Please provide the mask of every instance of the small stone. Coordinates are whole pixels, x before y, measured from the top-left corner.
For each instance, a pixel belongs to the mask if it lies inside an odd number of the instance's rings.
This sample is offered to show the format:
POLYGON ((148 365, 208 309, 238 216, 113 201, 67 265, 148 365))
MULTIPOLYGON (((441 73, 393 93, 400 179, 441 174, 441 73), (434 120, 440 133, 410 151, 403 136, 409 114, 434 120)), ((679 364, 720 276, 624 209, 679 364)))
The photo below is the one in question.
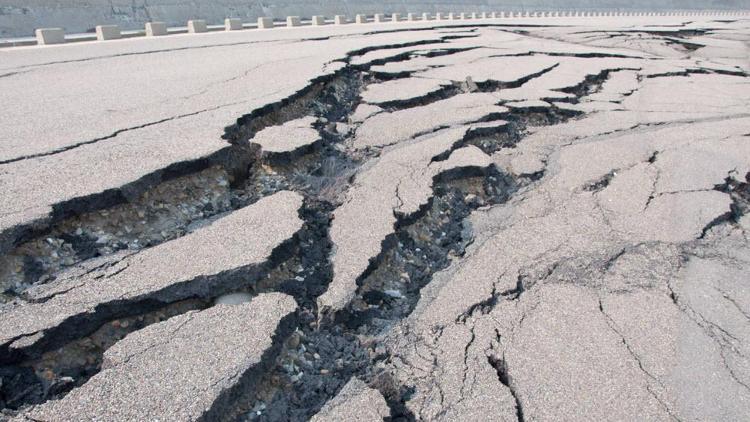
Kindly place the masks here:
POLYGON ((329 373, 330 371, 327 369, 321 369, 320 372, 320 374, 325 375, 329 373))
POLYGON ((295 349, 299 346, 300 342, 300 338, 299 334, 296 332, 289 337, 288 344, 290 348, 295 348, 295 349))
POLYGON ((313 356, 315 360, 319 360, 320 359, 320 355, 318 353, 314 353, 313 356))
POLYGON ((403 296, 401 292, 397 290, 389 289, 390 290, 385 290, 384 293, 385 294, 390 297, 397 298, 401 299, 403 296))

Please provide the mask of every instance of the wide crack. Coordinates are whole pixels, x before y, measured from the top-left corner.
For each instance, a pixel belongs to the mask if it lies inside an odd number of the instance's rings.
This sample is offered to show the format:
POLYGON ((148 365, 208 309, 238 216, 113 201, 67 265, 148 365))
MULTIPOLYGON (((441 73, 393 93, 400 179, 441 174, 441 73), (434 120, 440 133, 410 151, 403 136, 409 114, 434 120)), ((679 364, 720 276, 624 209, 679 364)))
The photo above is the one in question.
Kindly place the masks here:
MULTIPOLYGON (((401 403, 408 389, 398 385, 382 371, 382 362, 387 359, 387 351, 378 337, 413 311, 420 297, 420 290, 429 283, 436 272, 446 268, 453 260, 463 255, 465 247, 471 240, 471 229, 463 224, 468 214, 481 205, 489 205, 505 201, 517 186, 511 178, 493 169, 480 173, 455 173, 438 179, 434 188, 434 196, 419 216, 400 220, 395 233, 385 242, 389 245, 376 260, 372 270, 360 280, 356 297, 347 308, 319 326, 313 321, 299 327, 299 331, 290 338, 275 370, 268 374, 264 382, 266 388, 259 394, 251 412, 246 415, 249 420, 305 420, 313 415, 354 376, 358 377, 378 387, 392 406, 406 412, 401 403)), ((317 310, 303 311, 307 315, 317 310)))
MULTIPOLYGON (((318 119, 316 126, 323 140, 314 151, 296 160, 261 158, 258 148, 240 142, 232 149, 242 156, 237 161, 250 163, 239 178, 231 175, 225 167, 216 166, 159 185, 143 194, 135 201, 104 210, 92 212, 63 221, 45 236, 22 245, 2 259, 22 267, 11 273, 22 274, 16 280, 4 278, 7 284, 16 288, 12 296, 21 295, 24 289, 34 284, 52 281, 61 269, 97 258, 105 260, 123 250, 137 251, 181 236, 205 225, 217 218, 282 190, 293 190, 305 196, 305 203, 300 215, 306 223, 282 255, 262 276, 245 277, 248 282, 238 284, 232 290, 210 292, 210 296, 190 298, 174 303, 141 303, 111 312, 102 312, 105 323, 58 348, 10 366, 0 367, 6 381, 0 388, 0 397, 5 407, 14 408, 62 397, 73 388, 81 385, 101 369, 102 355, 109 347, 129 333, 188 311, 209 308, 217 296, 228 293, 247 293, 255 295, 265 292, 280 291, 292 294, 303 307, 307 300, 322 293, 329 279, 327 228, 331 213, 360 160, 338 146, 347 134, 339 133, 334 122, 346 119, 356 105, 363 80, 359 72, 347 71, 317 89, 314 98, 303 97, 286 111, 273 110, 272 115, 241 133, 253 134, 266 126, 282 123, 302 115, 312 115, 318 119), (109 313, 120 316, 114 319, 105 317, 109 313)), ((303 312, 300 321, 310 319, 303 312)))
POLYGON ((350 114, 364 80, 359 72, 347 71, 328 82, 315 85, 308 93, 290 102, 287 107, 270 109, 241 129, 232 128, 228 130, 236 144, 229 155, 234 155, 233 162, 226 165, 216 165, 160 184, 148 190, 132 201, 97 211, 88 212, 61 221, 43 235, 22 244, 0 258, 0 286, 3 290, 0 300, 6 301, 19 296, 32 285, 50 282, 62 270, 92 258, 109 255, 122 250, 136 251, 180 237, 208 223, 214 218, 246 206, 264 197, 284 189, 308 191, 329 189, 340 191, 356 161, 334 147, 343 137, 327 122, 335 122, 350 114), (300 162, 281 161, 277 170, 263 164, 258 155, 258 149, 248 145, 246 140, 264 127, 283 123, 304 115, 318 116, 321 136, 325 140, 318 150, 300 162))
MULTIPOLYGON (((449 172, 434 179, 432 200, 414 216, 400 217, 394 231, 368 271, 359 278, 356 298, 342 311, 320 322, 316 302, 333 278, 330 257, 332 245, 328 235, 332 215, 358 168, 376 152, 359 152, 344 146, 352 134, 347 119, 360 102, 359 93, 366 84, 381 81, 374 75, 348 65, 334 76, 320 79, 290 99, 245 116, 227 130, 225 138, 233 144, 227 155, 236 158, 202 166, 191 174, 162 183, 130 202, 63 220, 43 236, 25 243, 3 258, 4 268, 15 276, 6 286, 9 297, 22 295, 23 290, 34 283, 49 282, 62 268, 122 250, 137 250, 179 237, 219 217, 281 190, 292 190, 304 195, 304 228, 295 238, 289 251, 257 280, 230 291, 253 295, 278 290, 293 295, 298 304, 296 331, 286 339, 273 367, 256 385, 254 397, 243 397, 236 408, 249 410, 242 418, 265 420, 303 420, 313 415, 355 375, 381 391, 391 407, 393 419, 415 419, 405 406, 412 388, 398 383, 387 371, 388 352, 380 336, 414 310, 422 288, 431 282, 433 275, 461 257, 474 236, 465 221, 474 209, 506 201, 518 187, 536 178, 515 179, 495 168, 449 172), (322 141, 306 154, 272 159, 262 156, 258 148, 248 143, 259 130, 305 116, 314 116, 322 141)), ((14 408, 60 397, 99 372, 104 351, 128 333, 194 309, 206 309, 222 291, 169 304, 131 309, 127 314, 105 322, 95 330, 37 358, 1 368, 4 380, 1 390, 5 407, 14 408)), ((514 145, 524 137, 527 127, 560 123, 577 114, 553 107, 541 109, 516 109, 501 116, 490 116, 487 120, 505 119, 505 124, 476 125, 454 149, 473 144, 489 154, 514 145)), ((475 86, 479 92, 516 87, 552 68, 509 85, 490 82, 475 86)), ((570 91, 579 96, 590 92, 608 76, 602 73, 570 91)), ((444 92, 447 97, 460 91, 444 92)))
MULTIPOLYGON (((433 189, 434 197, 414 216, 398 216, 395 232, 386 239, 383 250, 359 279, 356 297, 345 309, 323 320, 321 326, 311 321, 292 336, 278 360, 276 368, 267 375, 250 412, 245 415, 247 420, 308 420, 354 376, 362 379, 381 392, 392 410, 391 420, 415 420, 405 404, 412 392, 411 387, 398 383, 388 370, 389 353, 381 336, 413 311, 420 297, 420 290, 430 283, 435 273, 448 267, 452 261, 461 257, 473 239, 471 227, 464 222, 474 209, 504 202, 522 185, 533 182, 537 177, 515 179, 492 166, 485 170, 461 170, 445 173, 435 179, 433 189)), ((476 145, 487 153, 514 146, 525 134, 528 126, 556 124, 578 115, 554 108, 543 110, 518 109, 507 114, 505 123, 472 129, 451 151, 467 145, 476 145)), ((500 293, 509 296, 521 293, 523 287, 516 291, 500 293)), ((435 162, 447 158, 449 152, 436 157, 435 162)))

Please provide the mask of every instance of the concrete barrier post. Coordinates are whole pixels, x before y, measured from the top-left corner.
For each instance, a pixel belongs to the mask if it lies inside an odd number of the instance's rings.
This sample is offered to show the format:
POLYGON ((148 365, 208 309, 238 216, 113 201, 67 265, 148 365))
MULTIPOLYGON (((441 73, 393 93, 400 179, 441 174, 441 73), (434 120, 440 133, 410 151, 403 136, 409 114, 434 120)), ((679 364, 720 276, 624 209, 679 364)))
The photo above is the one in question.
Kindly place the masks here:
POLYGON ((299 16, 288 16, 286 20, 287 27, 296 27, 301 26, 301 20, 299 16))
POLYGON ((385 22, 386 21, 385 14, 379 13, 381 14, 375 14, 374 17, 374 22, 379 23, 385 22))
POLYGON ((118 25, 97 25, 96 28, 96 32, 97 40, 101 41, 119 39, 121 38, 121 34, 120 29, 118 25))
POLYGON ((463 20, 468 18, 466 13, 460 13, 459 18, 459 19, 463 20))
POLYGON ((41 28, 35 30, 36 39, 38 45, 45 45, 60 44, 65 42, 65 34, 63 28, 41 28))
POLYGON ((391 16, 391 21, 393 22, 397 22, 401 20, 401 15, 398 13, 392 13, 391 16))
POLYGON ((257 22, 258 29, 272 29, 274 26, 273 19, 269 17, 259 17, 257 22))
POLYGON ((325 25, 325 17, 321 15, 316 15, 312 16, 312 25, 315 26, 320 26, 325 25))
POLYGON ((478 18, 478 14, 476 12, 472 12, 474 13, 471 13, 470 17, 472 18, 470 19, 476 19, 478 18))
POLYGON ((407 21, 415 21, 417 20, 416 15, 415 13, 408 13, 407 16, 407 21))
POLYGON ((438 12, 435 15, 435 20, 444 20, 445 18, 443 14, 444 13, 438 12))
POLYGON ((355 17, 355 22, 358 24, 363 24, 368 22, 366 15, 362 14, 357 14, 355 17))
POLYGON ((147 22, 145 25, 146 36, 150 37, 167 35, 167 27, 166 23, 162 22, 147 22))
POLYGON ((191 33, 200 33, 207 32, 207 25, 205 20, 189 20, 188 23, 188 32, 191 33))
POLYGON ((456 18, 456 14, 452 12, 451 12, 447 14, 447 19, 450 20, 455 20, 456 18))
POLYGON ((242 20, 238 18, 226 18, 225 21, 225 30, 227 31, 231 31, 243 29, 242 20))
POLYGON ((334 19, 334 23, 337 25, 343 25, 348 23, 348 20, 346 16, 344 15, 335 15, 334 19))
POLYGON ((428 13, 423 13, 422 16, 422 20, 426 21, 431 20, 431 15, 428 13))

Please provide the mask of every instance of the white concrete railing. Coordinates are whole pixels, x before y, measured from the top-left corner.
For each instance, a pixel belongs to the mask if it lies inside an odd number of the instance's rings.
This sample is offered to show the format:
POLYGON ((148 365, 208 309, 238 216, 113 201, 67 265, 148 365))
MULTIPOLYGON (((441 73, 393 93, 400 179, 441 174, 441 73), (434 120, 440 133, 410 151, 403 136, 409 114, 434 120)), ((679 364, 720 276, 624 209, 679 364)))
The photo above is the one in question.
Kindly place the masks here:
MULTIPOLYGON (((356 15, 353 22, 357 24, 392 22, 442 21, 492 19, 532 18, 583 17, 622 17, 645 16, 710 16, 715 17, 750 16, 750 11, 745 10, 655 11, 512 11, 472 13, 421 13, 408 13, 405 18, 398 13, 392 13, 389 18, 386 14, 376 14, 372 17, 362 14, 356 15)), ((310 21, 303 21, 297 16, 288 16, 285 22, 275 22, 271 17, 259 17, 256 24, 246 24, 237 18, 227 18, 222 26, 208 26, 205 20, 191 20, 187 22, 187 31, 183 28, 168 28, 164 22, 149 22, 145 24, 145 31, 122 33, 117 25, 96 25, 96 41, 103 41, 142 36, 151 37, 182 33, 201 33, 220 30, 231 31, 246 29, 272 29, 278 27, 296 27, 304 25, 319 26, 328 24, 343 25, 353 23, 346 15, 335 15, 332 21, 328 21, 322 16, 312 16, 310 21)), ((95 39, 78 37, 71 39, 66 37, 63 28, 40 28, 35 31, 37 45, 59 44, 68 42, 95 39)))

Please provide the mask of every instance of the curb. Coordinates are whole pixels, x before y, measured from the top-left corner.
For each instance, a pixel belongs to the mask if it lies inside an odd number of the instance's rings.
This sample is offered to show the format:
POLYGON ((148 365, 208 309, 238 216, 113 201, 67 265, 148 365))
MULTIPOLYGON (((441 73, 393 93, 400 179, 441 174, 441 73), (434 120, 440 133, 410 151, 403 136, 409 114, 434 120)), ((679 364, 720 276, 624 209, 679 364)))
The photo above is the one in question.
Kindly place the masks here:
POLYGON ((247 24, 236 18, 227 18, 222 25, 208 25, 205 20, 189 20, 186 28, 168 28, 164 22, 147 22, 144 30, 128 31, 121 31, 118 25, 96 25, 96 34, 77 34, 67 37, 62 28, 40 28, 35 30, 35 39, 0 42, 0 48, 20 46, 61 44, 86 41, 104 41, 137 37, 153 37, 186 33, 202 33, 220 31, 233 31, 249 29, 271 29, 283 27, 313 26, 378 23, 393 22, 417 22, 522 18, 595 17, 686 16, 750 16, 749 10, 711 10, 646 12, 642 11, 533 11, 517 11, 458 13, 408 13, 404 19, 400 13, 385 14, 381 13, 372 15, 357 14, 352 21, 345 15, 335 15, 332 20, 327 20, 325 16, 318 15, 312 16, 310 20, 301 20, 299 16, 288 16, 285 21, 275 21, 270 17, 259 17, 256 24, 247 24))

